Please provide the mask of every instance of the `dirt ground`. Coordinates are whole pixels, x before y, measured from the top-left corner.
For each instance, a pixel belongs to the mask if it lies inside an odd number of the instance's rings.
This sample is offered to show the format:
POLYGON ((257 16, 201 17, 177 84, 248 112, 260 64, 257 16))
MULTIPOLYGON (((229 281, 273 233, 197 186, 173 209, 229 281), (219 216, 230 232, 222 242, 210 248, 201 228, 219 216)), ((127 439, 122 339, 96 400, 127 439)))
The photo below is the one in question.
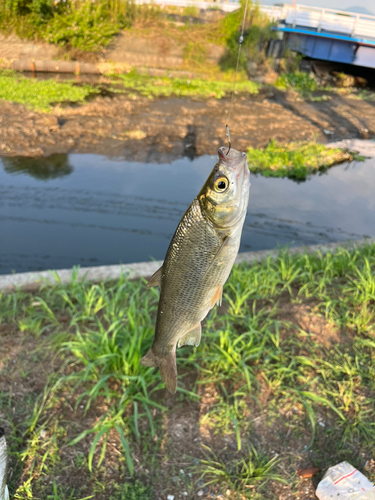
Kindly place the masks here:
MULTIPOLYGON (((28 110, 22 105, 0 101, 0 155, 40 156, 55 153, 92 153, 144 162, 164 163, 186 155, 191 158, 197 155, 216 154, 217 148, 226 143, 225 130, 229 107, 229 99, 216 100, 210 99, 205 101, 179 98, 150 99, 141 97, 130 98, 126 94, 107 94, 93 98, 83 106, 66 104, 55 108, 52 114, 39 113, 28 110)), ((331 93, 328 100, 319 102, 299 101, 293 93, 287 93, 268 88, 253 96, 235 96, 230 124, 233 147, 244 150, 248 147, 263 147, 273 138, 281 142, 316 139, 322 143, 347 138, 372 138, 375 134, 375 102, 351 99, 342 95, 331 93)))

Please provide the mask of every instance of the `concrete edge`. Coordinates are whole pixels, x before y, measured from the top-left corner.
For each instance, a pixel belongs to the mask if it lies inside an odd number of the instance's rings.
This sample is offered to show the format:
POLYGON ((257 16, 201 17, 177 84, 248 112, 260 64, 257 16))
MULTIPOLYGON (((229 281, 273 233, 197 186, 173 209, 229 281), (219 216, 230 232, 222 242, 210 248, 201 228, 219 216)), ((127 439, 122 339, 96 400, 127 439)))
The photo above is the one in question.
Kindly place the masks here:
MULTIPOLYGON (((59 282, 64 283, 70 283, 72 279, 98 282, 117 279, 124 274, 128 273, 128 279, 144 278, 148 278, 161 266, 163 261, 152 261, 148 262, 133 263, 127 264, 81 268, 77 271, 70 269, 65 269, 54 271, 33 272, 4 275, 0 275, 0 291, 11 292, 18 288, 21 288, 27 291, 35 290, 44 285, 52 285, 59 282)), ((375 239, 365 239, 361 240, 356 240, 306 246, 294 247, 287 249, 292 254, 313 253, 319 251, 324 254, 334 251, 342 247, 352 249, 375 243, 375 239)), ((270 250, 239 253, 235 262, 237 264, 245 262, 249 264, 260 261, 268 257, 276 258, 281 249, 270 250)))

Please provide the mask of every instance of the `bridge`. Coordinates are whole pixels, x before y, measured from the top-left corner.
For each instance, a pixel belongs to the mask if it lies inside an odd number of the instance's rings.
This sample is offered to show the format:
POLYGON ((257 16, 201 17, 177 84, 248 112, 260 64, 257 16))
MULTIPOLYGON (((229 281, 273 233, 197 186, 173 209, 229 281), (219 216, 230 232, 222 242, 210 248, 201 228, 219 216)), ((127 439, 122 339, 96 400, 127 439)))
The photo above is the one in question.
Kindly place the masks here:
POLYGON ((279 7, 275 6, 271 7, 264 6, 260 9, 278 24, 274 29, 283 34, 283 45, 306 56, 316 59, 327 61, 344 63, 371 68, 375 68, 375 16, 358 14, 337 10, 320 8, 302 5, 284 5, 279 7))

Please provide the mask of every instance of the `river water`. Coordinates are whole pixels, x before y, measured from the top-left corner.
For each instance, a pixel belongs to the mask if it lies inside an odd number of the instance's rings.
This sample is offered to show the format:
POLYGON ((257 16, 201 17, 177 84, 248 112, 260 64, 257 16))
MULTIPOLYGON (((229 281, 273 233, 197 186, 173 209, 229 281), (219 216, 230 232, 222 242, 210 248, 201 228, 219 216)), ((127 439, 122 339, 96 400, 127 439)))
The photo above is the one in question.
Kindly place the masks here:
MULTIPOLYGON (((216 161, 215 157, 205 156, 194 159, 183 158, 170 164, 142 164, 92 155, 55 155, 45 158, 0 158, 0 274, 51 269, 69 268, 75 265, 88 266, 137 262, 163 258, 175 229, 182 215, 200 189, 216 161)), ((240 251, 263 250, 285 245, 305 245, 375 236, 375 220, 374 213, 375 159, 369 159, 364 162, 340 165, 301 183, 286 179, 268 178, 252 175, 249 206, 244 228, 240 251)))

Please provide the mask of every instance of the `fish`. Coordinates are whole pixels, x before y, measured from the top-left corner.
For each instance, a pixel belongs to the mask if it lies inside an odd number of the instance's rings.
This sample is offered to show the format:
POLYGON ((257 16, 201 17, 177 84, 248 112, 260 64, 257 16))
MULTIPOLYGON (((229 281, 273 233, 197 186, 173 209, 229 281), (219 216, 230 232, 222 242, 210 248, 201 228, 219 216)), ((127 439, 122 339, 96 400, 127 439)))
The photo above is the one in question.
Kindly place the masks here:
POLYGON ((147 288, 161 286, 153 344, 148 352, 141 360, 141 364, 150 367, 158 367, 167 389, 174 395, 177 388, 176 348, 187 345, 199 346, 201 338, 201 323, 208 313, 216 304, 221 305, 224 284, 228 279, 239 250, 242 231, 248 205, 250 185, 250 173, 247 163, 246 154, 231 148, 221 147, 218 151, 218 160, 204 185, 183 216, 173 236, 162 265, 149 280, 147 288))
POLYGON ((7 466, 7 448, 4 429, 0 427, 0 500, 9 500, 9 492, 6 484, 7 466))

